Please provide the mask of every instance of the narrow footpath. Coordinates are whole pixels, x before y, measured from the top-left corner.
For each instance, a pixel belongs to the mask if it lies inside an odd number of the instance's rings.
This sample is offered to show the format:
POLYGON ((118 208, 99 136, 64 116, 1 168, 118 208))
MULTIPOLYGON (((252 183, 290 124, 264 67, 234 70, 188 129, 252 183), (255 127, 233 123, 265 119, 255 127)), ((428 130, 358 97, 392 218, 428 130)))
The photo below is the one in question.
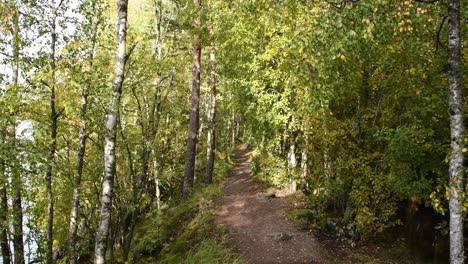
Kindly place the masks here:
POLYGON ((287 263, 325 263, 321 254, 321 248, 312 234, 297 229, 287 218, 287 201, 283 198, 277 198, 265 194, 266 188, 252 178, 249 167, 248 152, 246 146, 241 146, 236 153, 237 165, 226 181, 224 197, 219 197, 216 223, 225 225, 230 240, 236 250, 245 262, 254 264, 287 263))

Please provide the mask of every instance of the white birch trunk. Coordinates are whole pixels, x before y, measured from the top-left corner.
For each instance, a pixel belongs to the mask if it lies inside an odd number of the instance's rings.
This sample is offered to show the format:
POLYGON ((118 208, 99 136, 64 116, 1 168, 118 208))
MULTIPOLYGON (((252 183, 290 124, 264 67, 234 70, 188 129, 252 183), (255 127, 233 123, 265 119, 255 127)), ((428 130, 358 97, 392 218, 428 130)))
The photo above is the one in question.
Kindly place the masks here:
POLYGON ((115 150, 115 146, 117 134, 117 123, 119 112, 119 108, 124 77, 124 71, 126 56, 127 11, 128 0, 119 0, 117 4, 118 8, 117 39, 117 45, 114 74, 112 85, 112 96, 109 107, 109 114, 107 115, 106 130, 104 157, 104 176, 102 193, 100 214, 98 228, 96 235, 95 254, 94 264, 105 264, 106 249, 107 249, 112 202, 113 190, 113 185, 116 171, 115 150))
POLYGON ((464 189, 463 178, 463 140, 464 135, 463 112, 463 97, 462 93, 463 87, 461 65, 461 49, 460 26, 460 0, 448 0, 448 61, 449 107, 450 120, 451 142, 451 150, 449 170, 449 178, 450 196, 449 200, 450 218, 450 264, 460 264, 464 263, 464 245, 463 226, 462 203, 460 196, 464 189))
POLYGON ((291 195, 291 193, 295 193, 297 189, 297 185, 296 181, 294 177, 295 175, 295 171, 297 166, 297 162, 295 152, 295 143, 294 139, 290 139, 290 146, 288 154, 288 164, 289 176, 288 191, 291 195))

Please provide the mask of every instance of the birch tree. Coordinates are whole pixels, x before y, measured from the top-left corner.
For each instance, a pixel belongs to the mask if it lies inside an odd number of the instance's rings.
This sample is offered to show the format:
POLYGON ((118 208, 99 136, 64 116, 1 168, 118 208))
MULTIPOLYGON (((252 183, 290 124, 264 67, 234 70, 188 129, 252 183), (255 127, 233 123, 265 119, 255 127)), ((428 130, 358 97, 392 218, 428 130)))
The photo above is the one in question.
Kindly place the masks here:
POLYGON ((128 5, 128 0, 119 0, 117 3, 118 12, 117 33, 117 45, 114 70, 114 75, 112 83, 112 94, 110 99, 109 110, 107 117, 104 156, 104 176, 102 188, 100 216, 96 235, 94 263, 99 264, 105 263, 106 252, 107 246, 112 205, 113 185, 116 172, 115 150, 115 146, 117 135, 117 123, 119 115, 119 108, 123 85, 126 56, 127 15, 128 5))
POLYGON ((453 264, 463 264, 465 259, 464 252, 463 220, 461 196, 464 189, 463 178, 464 171, 463 168, 464 127, 463 118, 463 94, 462 96, 463 84, 461 58, 460 2, 459 0, 448 0, 448 75, 449 97, 449 103, 451 147, 452 151, 450 156, 449 175, 449 183, 450 195, 449 199, 450 219, 450 262, 453 264))

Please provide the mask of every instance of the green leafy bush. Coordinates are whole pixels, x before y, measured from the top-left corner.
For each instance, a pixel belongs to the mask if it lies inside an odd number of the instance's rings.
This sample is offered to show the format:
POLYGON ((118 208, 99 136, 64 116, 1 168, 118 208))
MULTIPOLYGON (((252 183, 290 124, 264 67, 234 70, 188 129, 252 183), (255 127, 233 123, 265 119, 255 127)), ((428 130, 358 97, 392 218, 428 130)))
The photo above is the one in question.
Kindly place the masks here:
POLYGON ((261 150, 257 149, 251 153, 251 161, 250 166, 253 176, 261 181, 266 183, 271 186, 280 187, 286 187, 288 180, 287 170, 285 161, 280 157, 273 154, 265 150, 261 150))

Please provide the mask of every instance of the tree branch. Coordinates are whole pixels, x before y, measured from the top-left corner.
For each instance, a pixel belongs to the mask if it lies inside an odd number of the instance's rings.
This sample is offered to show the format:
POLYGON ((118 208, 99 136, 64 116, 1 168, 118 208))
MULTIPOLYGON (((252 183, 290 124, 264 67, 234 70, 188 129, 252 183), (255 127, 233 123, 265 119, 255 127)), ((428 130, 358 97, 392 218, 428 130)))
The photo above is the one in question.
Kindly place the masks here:
POLYGON ((138 42, 135 42, 131 47, 127 53, 126 52, 124 63, 126 63, 131 55, 138 44, 138 42))
POLYGON ((9 58, 13 58, 13 56, 5 52, 1 51, 0 50, 0 54, 4 56, 9 58))
POLYGON ((65 0, 61 0, 56 9, 59 9, 63 3, 64 1, 65 0))
POLYGON ((448 17, 449 16, 444 16, 437 32, 436 41, 436 47, 435 51, 437 51, 439 47, 439 43, 442 47, 443 45, 440 39, 440 34, 442 29, 445 22, 448 17))
POLYGON ((55 118, 56 121, 64 112, 65 110, 65 107, 62 107, 58 113, 56 113, 54 118, 55 118))

